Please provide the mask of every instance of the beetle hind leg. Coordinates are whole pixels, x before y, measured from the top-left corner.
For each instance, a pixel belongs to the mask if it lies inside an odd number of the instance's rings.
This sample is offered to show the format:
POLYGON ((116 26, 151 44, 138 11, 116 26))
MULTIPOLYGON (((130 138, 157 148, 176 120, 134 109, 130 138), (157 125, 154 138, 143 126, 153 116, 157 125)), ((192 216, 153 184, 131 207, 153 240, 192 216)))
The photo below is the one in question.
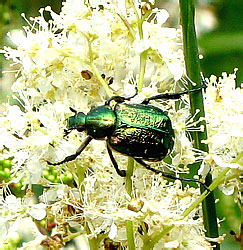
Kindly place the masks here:
POLYGON ((107 150, 110 157, 112 163, 116 171, 119 176, 124 177, 126 176, 126 171, 124 170, 120 170, 116 161, 112 153, 112 151, 107 141, 107 150))
POLYGON ((202 85, 196 88, 192 89, 188 89, 174 93, 164 93, 149 97, 145 99, 142 103, 143 104, 148 104, 151 100, 155 100, 162 99, 167 100, 174 99, 174 100, 178 99, 183 95, 195 92, 201 91, 201 90, 206 88, 207 86, 205 79, 202 76, 202 85))
POLYGON ((205 183, 204 183, 199 180, 193 179, 189 179, 175 176, 165 172, 158 169, 155 169, 150 166, 147 164, 142 160, 138 158, 134 158, 136 161, 147 169, 152 171, 157 174, 160 174, 165 177, 171 179, 185 181, 189 181, 198 183, 202 185, 206 190, 210 192, 210 190, 205 183))

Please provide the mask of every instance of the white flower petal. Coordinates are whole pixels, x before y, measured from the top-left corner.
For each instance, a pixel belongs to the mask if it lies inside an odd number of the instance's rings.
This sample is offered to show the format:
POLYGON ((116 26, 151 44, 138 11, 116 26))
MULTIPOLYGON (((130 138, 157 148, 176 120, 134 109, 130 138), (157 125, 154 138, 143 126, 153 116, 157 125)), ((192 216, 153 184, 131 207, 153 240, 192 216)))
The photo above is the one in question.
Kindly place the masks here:
POLYGON ((118 229, 116 225, 114 224, 116 223, 112 223, 110 228, 110 232, 109 232, 108 236, 110 239, 114 239, 117 234, 118 229))
POLYGON ((45 218, 46 216, 46 205, 43 203, 38 203, 40 204, 36 204, 32 205, 29 211, 30 217, 31 215, 34 219, 38 220, 41 220, 45 218))

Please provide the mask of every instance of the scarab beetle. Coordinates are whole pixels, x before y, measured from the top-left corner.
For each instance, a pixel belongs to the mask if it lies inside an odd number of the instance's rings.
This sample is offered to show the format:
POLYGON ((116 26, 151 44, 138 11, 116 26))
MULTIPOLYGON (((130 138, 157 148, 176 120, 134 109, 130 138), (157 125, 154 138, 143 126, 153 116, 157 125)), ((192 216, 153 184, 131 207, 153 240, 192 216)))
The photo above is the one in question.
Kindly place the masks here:
POLYGON ((124 101, 129 100, 135 96, 129 97, 113 96, 101 106, 91 109, 89 113, 85 115, 83 112, 78 112, 72 108, 70 108, 74 115, 68 118, 68 123, 66 132, 67 134, 76 129, 80 132, 85 131, 88 135, 85 140, 77 150, 75 154, 68 156, 60 162, 54 163, 47 162, 51 165, 59 165, 74 160, 86 147, 92 139, 102 139, 106 140, 108 154, 119 176, 126 177, 126 170, 120 170, 112 152, 114 150, 128 156, 132 157, 136 161, 147 169, 159 174, 160 173, 165 177, 175 179, 197 182, 204 185, 207 190, 206 185, 199 180, 195 180, 178 177, 157 169, 151 167, 143 161, 159 161, 166 157, 173 149, 175 137, 170 118, 164 111, 157 107, 148 104, 151 100, 162 99, 179 99, 181 95, 201 90, 206 85, 202 85, 201 87, 190 90, 181 91, 176 93, 166 93, 160 94, 147 98, 140 104, 129 104, 124 101), (111 101, 117 102, 112 108, 111 101))

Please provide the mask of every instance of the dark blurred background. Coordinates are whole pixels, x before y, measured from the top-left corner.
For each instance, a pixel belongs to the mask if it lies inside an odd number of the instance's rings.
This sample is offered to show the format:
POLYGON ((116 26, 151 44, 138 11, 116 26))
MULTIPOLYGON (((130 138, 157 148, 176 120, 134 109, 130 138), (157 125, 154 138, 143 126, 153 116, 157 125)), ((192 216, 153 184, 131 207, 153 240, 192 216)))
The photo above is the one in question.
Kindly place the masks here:
MULTIPOLYGON (((217 76, 221 76, 222 72, 233 73, 234 68, 238 68, 237 77, 238 88, 243 80, 243 15, 243 0, 195 0, 196 6, 196 17, 198 40, 200 52, 204 58, 201 61, 201 69, 205 77, 209 77, 212 73, 217 76)), ((21 17, 21 13, 25 13, 27 18, 39 15, 38 9, 50 5, 55 12, 59 13, 62 5, 62 0, 37 0, 33 1, 25 0, 0 0, 0 50, 5 45, 13 46, 10 42, 6 35, 8 31, 19 29, 24 25, 27 25, 25 20, 21 17)), ((220 220, 224 220, 221 224, 220 231, 221 235, 226 234, 226 241, 221 245, 222 249, 240 249, 240 244, 236 239, 231 230, 238 234, 240 233, 241 215, 239 201, 236 194, 231 196, 225 196, 217 190, 216 195, 220 200, 217 204, 217 212, 220 220)), ((10 90, 11 84, 14 80, 14 73, 9 73, 2 74, 2 70, 11 70, 9 61, 4 60, 3 54, 0 54, 0 103, 6 102, 11 94, 10 90)), ((156 5, 161 8, 165 8, 169 13, 170 17, 166 24, 168 27, 178 27, 179 21, 179 11, 178 0, 157 0, 156 5)), ((49 13, 45 13, 45 18, 50 19, 49 13)))

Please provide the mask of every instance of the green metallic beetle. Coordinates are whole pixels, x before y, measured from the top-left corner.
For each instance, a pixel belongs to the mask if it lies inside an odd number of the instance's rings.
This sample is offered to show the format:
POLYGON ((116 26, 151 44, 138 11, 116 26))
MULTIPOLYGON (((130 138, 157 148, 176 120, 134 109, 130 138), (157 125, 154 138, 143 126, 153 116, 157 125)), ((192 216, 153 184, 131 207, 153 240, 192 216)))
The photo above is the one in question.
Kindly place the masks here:
POLYGON ((68 123, 66 132, 67 134, 76 129, 80 132, 85 131, 88 136, 78 149, 75 154, 66 157, 63 161, 56 163, 46 162, 51 165, 59 165, 74 160, 86 147, 92 139, 105 139, 107 144, 107 151, 118 175, 126 177, 126 170, 120 170, 116 161, 112 153, 112 149, 125 155, 132 157, 136 161, 147 169, 168 178, 177 179, 184 181, 192 181, 202 184, 207 189, 206 185, 200 181, 178 177, 157 169, 152 168, 142 160, 151 161, 159 161, 166 157, 172 150, 174 145, 174 133, 170 119, 164 111, 157 107, 148 104, 151 100, 162 99, 179 99, 181 95, 198 91, 207 86, 203 86, 195 89, 182 91, 175 93, 166 93, 153 96, 146 99, 140 104, 128 104, 124 101, 129 100, 135 96, 129 97, 113 96, 101 106, 94 108, 86 115, 82 112, 78 112, 72 108, 70 108, 74 115, 68 118, 68 123), (110 106, 111 101, 116 101, 115 107, 110 106))

